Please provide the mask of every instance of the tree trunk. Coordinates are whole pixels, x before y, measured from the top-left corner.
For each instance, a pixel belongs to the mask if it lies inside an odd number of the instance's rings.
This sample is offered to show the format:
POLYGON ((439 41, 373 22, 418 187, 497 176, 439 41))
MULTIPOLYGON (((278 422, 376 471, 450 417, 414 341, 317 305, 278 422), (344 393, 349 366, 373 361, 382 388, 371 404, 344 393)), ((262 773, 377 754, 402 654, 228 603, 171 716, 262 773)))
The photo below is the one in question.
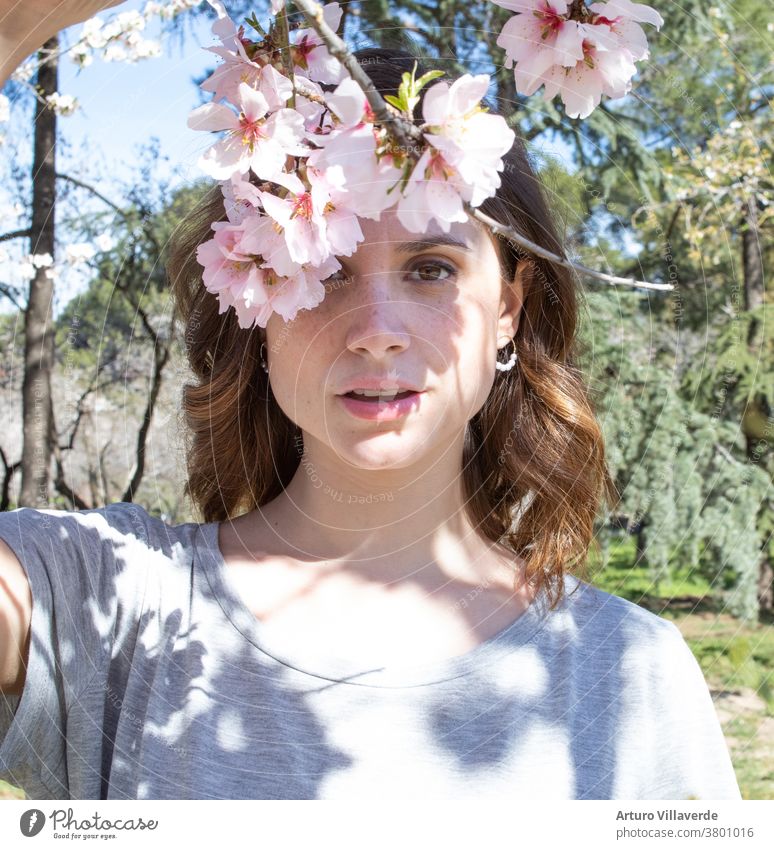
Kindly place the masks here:
MULTIPOLYGON (((742 232, 744 287, 744 310, 749 313, 764 303, 764 279, 763 262, 758 223, 757 197, 751 192, 747 197, 744 212, 745 225, 742 232)), ((758 392, 748 400, 742 420, 742 426, 746 439, 746 454, 749 461, 758 465, 762 455, 759 443, 761 439, 760 422, 770 420, 770 400, 758 392)), ((770 612, 774 609, 774 591, 772 587, 772 566, 766 553, 767 549, 765 544, 759 567, 758 591, 759 615, 765 611, 770 612)), ((756 317, 750 323, 746 342, 754 356, 762 341, 762 324, 756 317)))
POLYGON ((744 287, 744 305, 745 311, 753 310, 762 304, 764 299, 764 281, 763 262, 758 221, 757 199, 753 193, 747 197, 745 209, 745 226, 742 233, 743 253, 744 287))
MULTIPOLYGON (((53 297, 55 283, 47 276, 47 267, 39 267, 31 283, 25 318, 25 339, 23 393, 23 430, 21 506, 49 507, 49 489, 51 446, 51 377, 54 361, 53 297)), ((40 64, 37 76, 38 101, 35 108, 32 219, 30 231, 31 254, 54 254, 56 186, 55 175, 56 112, 45 104, 46 98, 58 90, 58 61, 55 57, 58 50, 58 35, 45 42, 38 55, 40 64)))

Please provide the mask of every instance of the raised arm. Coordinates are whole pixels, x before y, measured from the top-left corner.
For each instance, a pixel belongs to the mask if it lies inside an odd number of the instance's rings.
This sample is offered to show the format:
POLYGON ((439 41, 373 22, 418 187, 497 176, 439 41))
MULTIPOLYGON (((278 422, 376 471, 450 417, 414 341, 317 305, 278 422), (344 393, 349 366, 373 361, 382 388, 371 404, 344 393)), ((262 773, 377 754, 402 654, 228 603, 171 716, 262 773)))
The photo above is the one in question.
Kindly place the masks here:
POLYGON ((48 0, 0 0, 0 88, 4 85, 18 64, 38 49, 56 33, 68 27, 88 19, 103 10, 116 5, 122 0, 63 0, 53 3, 48 0))
POLYGON ((21 694, 24 685, 28 655, 32 607, 32 594, 28 578, 17 557, 4 541, 0 538, 0 693, 12 695, 21 694))

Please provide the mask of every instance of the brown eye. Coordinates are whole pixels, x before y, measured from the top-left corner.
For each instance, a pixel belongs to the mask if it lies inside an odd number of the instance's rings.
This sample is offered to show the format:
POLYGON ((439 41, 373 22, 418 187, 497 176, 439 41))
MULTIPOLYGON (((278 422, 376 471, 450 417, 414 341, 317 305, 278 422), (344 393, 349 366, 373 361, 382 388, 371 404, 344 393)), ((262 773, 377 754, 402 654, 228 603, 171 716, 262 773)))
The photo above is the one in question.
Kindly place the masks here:
POLYGON ((420 282, 437 283, 443 283, 450 279, 456 275, 456 269, 448 263, 437 261, 423 261, 414 267, 414 271, 420 274, 420 282), (433 274, 434 269, 446 272, 446 277, 432 277, 426 275, 433 274))

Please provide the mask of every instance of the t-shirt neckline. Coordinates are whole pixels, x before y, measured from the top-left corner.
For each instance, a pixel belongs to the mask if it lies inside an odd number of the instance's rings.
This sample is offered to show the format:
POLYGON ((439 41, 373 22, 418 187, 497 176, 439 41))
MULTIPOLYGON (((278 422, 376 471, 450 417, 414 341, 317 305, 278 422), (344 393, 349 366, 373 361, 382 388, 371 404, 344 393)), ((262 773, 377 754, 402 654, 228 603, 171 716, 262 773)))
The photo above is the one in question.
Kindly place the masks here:
MULTIPOLYGON (((410 665, 382 665, 371 668, 343 657, 319 653, 307 644, 288 644, 272 637, 248 607, 228 573, 218 540, 219 521, 201 523, 194 542, 195 558, 199 559, 214 596, 227 617, 239 632, 261 652, 300 673, 344 684, 378 687, 399 687, 422 686, 460 677, 485 666, 506 650, 525 645, 535 638, 545 623, 548 610, 547 593, 542 589, 522 614, 506 627, 465 653, 440 660, 410 665)), ((569 590, 570 575, 565 575, 565 591, 569 590)))

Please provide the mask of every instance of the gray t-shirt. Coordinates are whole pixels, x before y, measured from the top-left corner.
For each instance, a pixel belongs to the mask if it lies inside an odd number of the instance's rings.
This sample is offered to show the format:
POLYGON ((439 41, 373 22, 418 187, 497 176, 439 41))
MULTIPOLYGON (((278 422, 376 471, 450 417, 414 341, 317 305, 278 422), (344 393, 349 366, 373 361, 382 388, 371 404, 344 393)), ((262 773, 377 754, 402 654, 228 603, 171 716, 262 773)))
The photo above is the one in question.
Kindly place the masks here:
POLYGON ((565 600, 551 613, 542 595, 510 626, 462 656, 412 666, 371 668, 316 652, 313 633, 304 632, 291 644, 267 636, 228 575, 217 545, 218 523, 169 525, 134 504, 116 503, 93 511, 18 510, 0 514, 0 537, 12 547, 30 578, 33 598, 30 657, 22 696, 0 696, 0 777, 18 785, 33 799, 330 799, 385 798, 740 799, 740 793, 721 728, 701 670, 675 625, 629 602, 567 575, 565 600))

